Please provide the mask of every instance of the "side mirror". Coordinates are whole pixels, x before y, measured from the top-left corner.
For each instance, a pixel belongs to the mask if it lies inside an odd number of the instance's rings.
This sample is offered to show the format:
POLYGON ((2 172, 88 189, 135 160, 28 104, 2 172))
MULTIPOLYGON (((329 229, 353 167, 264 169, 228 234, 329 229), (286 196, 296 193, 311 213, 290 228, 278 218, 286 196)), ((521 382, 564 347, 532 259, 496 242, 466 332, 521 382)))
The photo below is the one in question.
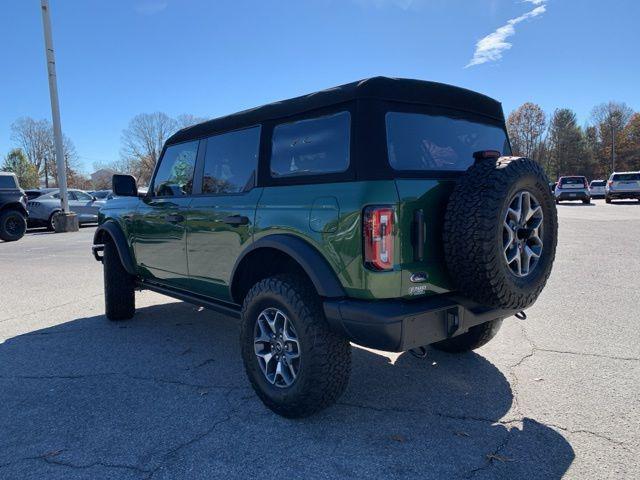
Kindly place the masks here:
POLYGON ((112 188, 114 195, 119 196, 137 196, 138 192, 136 180, 133 176, 127 175, 115 174, 112 178, 112 188))
POLYGON ((93 196, 91 197, 93 202, 97 201, 97 197, 93 196))

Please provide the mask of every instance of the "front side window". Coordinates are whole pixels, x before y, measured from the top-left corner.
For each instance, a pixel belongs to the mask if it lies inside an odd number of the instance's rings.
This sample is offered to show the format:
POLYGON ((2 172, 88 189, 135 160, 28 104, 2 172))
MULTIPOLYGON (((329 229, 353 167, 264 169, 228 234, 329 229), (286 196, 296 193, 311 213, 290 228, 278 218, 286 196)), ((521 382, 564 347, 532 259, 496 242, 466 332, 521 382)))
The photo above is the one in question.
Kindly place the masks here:
POLYGON ((425 171, 464 171, 474 163, 473 152, 485 150, 498 150, 504 155, 511 155, 507 136, 504 129, 492 124, 444 116, 398 112, 387 112, 386 117, 386 126, 389 163, 394 170, 425 171))
POLYGON ((257 166, 260 138, 260 126, 218 135, 207 139, 202 188, 202 193, 222 194, 243 192, 251 189, 255 183, 255 174, 257 166))
POLYGON ((198 141, 193 141, 170 146, 166 149, 162 158, 154 180, 153 192, 154 196, 181 196, 190 195, 192 191, 193 175, 196 161, 198 146, 198 141))
POLYGON ((273 133, 271 163, 271 174, 273 178, 344 172, 348 169, 350 158, 350 113, 345 111, 336 114, 284 124, 276 126, 273 133))

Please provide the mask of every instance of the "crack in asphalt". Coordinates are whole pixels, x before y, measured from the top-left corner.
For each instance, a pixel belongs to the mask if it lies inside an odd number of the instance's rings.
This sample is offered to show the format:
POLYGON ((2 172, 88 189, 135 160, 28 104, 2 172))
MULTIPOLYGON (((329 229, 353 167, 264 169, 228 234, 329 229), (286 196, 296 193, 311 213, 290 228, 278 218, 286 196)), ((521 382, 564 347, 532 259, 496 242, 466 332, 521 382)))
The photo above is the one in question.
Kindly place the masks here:
POLYGON ((241 387, 230 385, 202 384, 185 382, 180 380, 152 377, 139 376, 120 372, 101 372, 103 373, 83 374, 55 375, 20 375, 6 376, 0 375, 0 379, 6 379, 10 380, 17 379, 42 380, 72 380, 118 376, 122 376, 133 380, 146 381, 183 386, 192 388, 229 389, 238 389, 241 387))

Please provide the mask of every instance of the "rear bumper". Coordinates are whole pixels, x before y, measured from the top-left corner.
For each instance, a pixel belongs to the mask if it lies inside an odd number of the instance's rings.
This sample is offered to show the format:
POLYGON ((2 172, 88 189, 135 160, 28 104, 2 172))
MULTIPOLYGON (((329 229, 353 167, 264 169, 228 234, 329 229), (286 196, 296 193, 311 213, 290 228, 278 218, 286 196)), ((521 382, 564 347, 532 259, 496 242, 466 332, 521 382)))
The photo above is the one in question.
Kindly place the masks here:
POLYGON ((606 197, 613 199, 640 199, 640 191, 609 191, 606 193, 606 197))
POLYGON ((558 201, 573 200, 590 200, 590 194, 584 191, 564 191, 555 195, 555 196, 558 201))
POLYGON ((412 301, 394 300, 367 301, 351 299, 329 299, 324 302, 324 309, 327 320, 334 330, 344 335, 352 342, 367 347, 385 351, 400 352, 437 342, 466 332, 471 327, 493 320, 514 315, 518 310, 503 310, 487 308, 455 295, 446 294, 412 301))

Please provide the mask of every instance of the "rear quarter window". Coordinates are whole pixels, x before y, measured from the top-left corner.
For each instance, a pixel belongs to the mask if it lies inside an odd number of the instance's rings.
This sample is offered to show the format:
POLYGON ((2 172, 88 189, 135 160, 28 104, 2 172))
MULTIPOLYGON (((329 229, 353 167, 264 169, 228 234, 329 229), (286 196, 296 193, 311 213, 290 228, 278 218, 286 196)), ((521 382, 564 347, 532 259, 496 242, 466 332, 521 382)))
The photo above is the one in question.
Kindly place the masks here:
POLYGON ((350 158, 350 112, 344 111, 335 114, 278 125, 274 128, 272 142, 271 165, 271 178, 276 178, 335 173, 344 172, 349 168, 350 158))
POLYGON ((504 155, 511 155, 506 133, 504 129, 495 125, 458 118, 418 113, 396 112, 387 112, 386 117, 387 147, 389 163, 394 170, 421 171, 463 171, 474 163, 473 153, 482 150, 498 150, 504 155))

